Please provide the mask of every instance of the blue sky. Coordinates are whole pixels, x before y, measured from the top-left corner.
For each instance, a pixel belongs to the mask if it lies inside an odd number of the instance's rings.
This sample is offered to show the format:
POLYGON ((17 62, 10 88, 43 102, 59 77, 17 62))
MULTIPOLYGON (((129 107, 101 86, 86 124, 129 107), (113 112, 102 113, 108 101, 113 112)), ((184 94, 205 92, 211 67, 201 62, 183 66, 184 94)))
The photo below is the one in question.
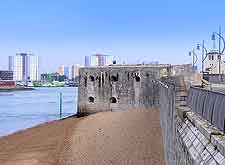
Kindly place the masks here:
POLYGON ((221 0, 175 0, 171 1, 161 0, 140 0, 136 1, 126 0, 113 0, 109 1, 105 0, 24 0, 3 0, 0 5, 0 69, 7 69, 8 57, 22 51, 30 51, 40 56, 41 60, 41 71, 54 71, 62 64, 69 65, 75 63, 83 64, 85 55, 90 55, 96 53, 103 53, 112 55, 121 62, 131 63, 135 63, 143 61, 154 61, 158 60, 162 63, 188 63, 192 60, 188 55, 188 51, 197 43, 204 39, 209 49, 211 47, 210 36, 213 31, 217 31, 220 24, 225 35, 225 1, 221 0))

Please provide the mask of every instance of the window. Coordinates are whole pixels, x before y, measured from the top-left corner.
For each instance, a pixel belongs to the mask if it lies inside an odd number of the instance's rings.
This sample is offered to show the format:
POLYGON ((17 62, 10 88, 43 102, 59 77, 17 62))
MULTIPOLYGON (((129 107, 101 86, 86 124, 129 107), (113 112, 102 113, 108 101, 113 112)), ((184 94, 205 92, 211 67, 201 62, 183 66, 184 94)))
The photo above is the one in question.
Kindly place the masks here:
POLYGON ((90 103, 94 103, 94 98, 90 96, 88 99, 90 103))
POLYGON ((115 97, 111 97, 110 99, 110 103, 117 103, 117 101, 115 97))
POLYGON ((221 56, 219 55, 217 55, 217 59, 220 60, 221 58, 221 56))
POLYGON ((214 55, 207 55, 209 56, 209 60, 214 60, 214 55))

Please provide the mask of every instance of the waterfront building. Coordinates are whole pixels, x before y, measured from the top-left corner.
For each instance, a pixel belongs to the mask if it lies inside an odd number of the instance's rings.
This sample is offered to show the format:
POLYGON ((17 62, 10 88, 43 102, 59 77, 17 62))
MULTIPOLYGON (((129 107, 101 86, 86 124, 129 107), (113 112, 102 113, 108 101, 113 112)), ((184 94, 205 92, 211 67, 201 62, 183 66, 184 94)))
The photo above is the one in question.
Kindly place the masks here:
POLYGON ((14 61, 14 56, 9 56, 8 59, 8 69, 9 71, 13 71, 14 61))
POLYGON ((72 64, 74 65, 71 65, 69 71, 70 71, 69 76, 69 80, 75 80, 75 76, 76 78, 75 73, 76 69, 76 65, 72 64))
POLYGON ((0 80, 13 80, 13 71, 7 70, 0 70, 0 80))
POLYGON ((70 78, 70 68, 67 66, 61 65, 58 70, 59 75, 61 76, 65 76, 67 80, 68 79, 70 78))
POLYGON ((61 65, 58 70, 59 75, 62 76, 64 75, 64 67, 65 69, 64 65, 61 65))
POLYGON ((113 60, 114 61, 112 56, 110 55, 99 54, 95 54, 93 55, 89 57, 90 56, 85 56, 85 67, 92 66, 107 66, 113 64, 113 60))
POLYGON ((12 80, 0 80, 0 89, 12 89, 16 88, 16 82, 12 80))
POLYGON ((75 64, 74 66, 74 64, 70 66, 69 71, 69 80, 75 81, 76 79, 79 75, 79 71, 80 65, 79 64, 75 64))
POLYGON ((79 71, 80 65, 78 64, 76 64, 75 69, 75 77, 78 77, 79 75, 79 71))
POLYGON ((16 56, 9 56, 9 70, 12 71, 13 71, 13 75, 14 75, 13 79, 17 81, 38 81, 39 79, 39 60, 38 56, 37 56, 33 54, 25 53, 17 53, 16 56))
POLYGON ((73 80, 75 76, 75 65, 74 64, 70 66, 69 71, 69 80, 73 80))
POLYGON ((70 67, 66 66, 64 68, 64 77, 65 75, 66 79, 69 79, 69 75, 70 77, 69 73, 70 74, 69 68, 70 67))
POLYGON ((55 72, 57 73, 42 73, 41 76, 41 81, 45 83, 46 82, 60 81, 64 76, 65 75, 60 76, 59 73, 55 72))
POLYGON ((225 74, 225 65, 224 56, 223 54, 219 54, 219 52, 215 50, 214 51, 210 51, 207 55, 207 56, 205 64, 205 71, 209 73, 210 74, 219 74, 219 66, 221 69, 221 74, 225 74), (219 64, 219 60, 220 62, 220 67, 219 64))
POLYGON ((90 65, 90 56, 85 56, 85 67, 89 67, 90 65))

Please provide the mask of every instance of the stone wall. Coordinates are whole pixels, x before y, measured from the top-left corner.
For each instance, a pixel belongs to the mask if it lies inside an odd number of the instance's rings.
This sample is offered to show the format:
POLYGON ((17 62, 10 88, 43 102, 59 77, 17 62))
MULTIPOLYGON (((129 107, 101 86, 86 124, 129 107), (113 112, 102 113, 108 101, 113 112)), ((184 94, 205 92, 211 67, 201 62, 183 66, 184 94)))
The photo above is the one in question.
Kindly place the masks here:
POLYGON ((175 77, 161 83, 160 84, 160 102, 161 124, 163 132, 164 147, 166 162, 167 165, 188 165, 211 164, 220 165, 225 164, 225 137, 223 133, 219 129, 214 126, 208 121, 204 119, 201 115, 193 111, 191 103, 188 108, 186 101, 187 99, 187 92, 184 84, 184 79, 181 77, 175 77))
POLYGON ((153 106, 158 105, 159 100, 158 85, 154 81, 164 76, 169 74, 171 69, 170 65, 153 65, 155 66, 147 65, 141 65, 139 66, 117 66, 95 67, 81 68, 79 72, 80 74, 79 90, 78 95, 78 114, 82 115, 94 113, 102 111, 108 111, 127 110, 137 108, 141 108, 145 109, 153 106))
POLYGON ((205 74, 204 73, 203 78, 211 83, 220 84, 225 84, 225 74, 220 75, 218 74, 205 74))
POLYGON ((166 165, 186 165, 213 164, 220 165, 225 164, 225 151, 224 118, 225 112, 223 109, 225 106, 225 95, 215 92, 205 90, 193 87, 188 88, 185 76, 170 76, 171 70, 171 66, 109 66, 107 67, 100 67, 80 68, 80 75, 78 105, 78 114, 82 115, 105 111, 111 111, 126 110, 138 108, 147 109, 153 106, 159 106, 161 124, 163 136, 166 165))

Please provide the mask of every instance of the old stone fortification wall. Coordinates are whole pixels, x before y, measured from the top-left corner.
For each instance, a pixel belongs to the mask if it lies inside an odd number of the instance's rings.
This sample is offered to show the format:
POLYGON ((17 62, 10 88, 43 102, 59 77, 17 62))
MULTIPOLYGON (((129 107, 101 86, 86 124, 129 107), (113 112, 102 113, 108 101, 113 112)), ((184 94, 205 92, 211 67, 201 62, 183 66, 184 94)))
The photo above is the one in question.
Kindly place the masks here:
POLYGON ((164 148, 167 165, 184 165, 215 164, 225 164, 225 137, 223 133, 216 127, 209 122, 213 120, 205 120, 210 116, 207 116, 205 111, 210 107, 202 106, 203 110, 199 113, 200 109, 201 109, 199 104, 203 101, 206 105, 211 104, 217 104, 213 101, 205 101, 201 100, 201 95, 199 91, 198 96, 196 91, 192 90, 196 88, 191 88, 187 100, 187 92, 184 84, 184 80, 180 77, 176 77, 168 79, 160 84, 160 101, 161 121, 161 125, 163 130, 164 148), (205 115, 208 117, 204 117, 205 115))
POLYGON ((167 165, 188 165, 211 164, 216 164, 220 165, 225 164, 225 138, 224 134, 225 102, 225 95, 217 92, 214 92, 194 87, 190 87, 191 81, 181 76, 169 77, 165 78, 164 75, 170 75, 171 71, 169 66, 152 67, 140 66, 111 66, 107 67, 84 68, 80 69, 79 95, 78 98, 78 113, 82 115, 103 111, 109 111, 126 110, 138 108, 142 108, 147 109, 153 106, 160 106, 161 124, 163 134, 165 157, 167 165))
POLYGON ((82 115, 94 113, 102 111, 108 111, 127 110, 131 109, 140 108, 145 109, 159 104, 159 93, 158 84, 153 82, 156 80, 165 75, 169 74, 171 69, 170 65, 145 66, 141 65, 142 66, 118 66, 96 67, 81 68, 79 74, 80 72, 80 77, 78 97, 78 113, 82 115))

